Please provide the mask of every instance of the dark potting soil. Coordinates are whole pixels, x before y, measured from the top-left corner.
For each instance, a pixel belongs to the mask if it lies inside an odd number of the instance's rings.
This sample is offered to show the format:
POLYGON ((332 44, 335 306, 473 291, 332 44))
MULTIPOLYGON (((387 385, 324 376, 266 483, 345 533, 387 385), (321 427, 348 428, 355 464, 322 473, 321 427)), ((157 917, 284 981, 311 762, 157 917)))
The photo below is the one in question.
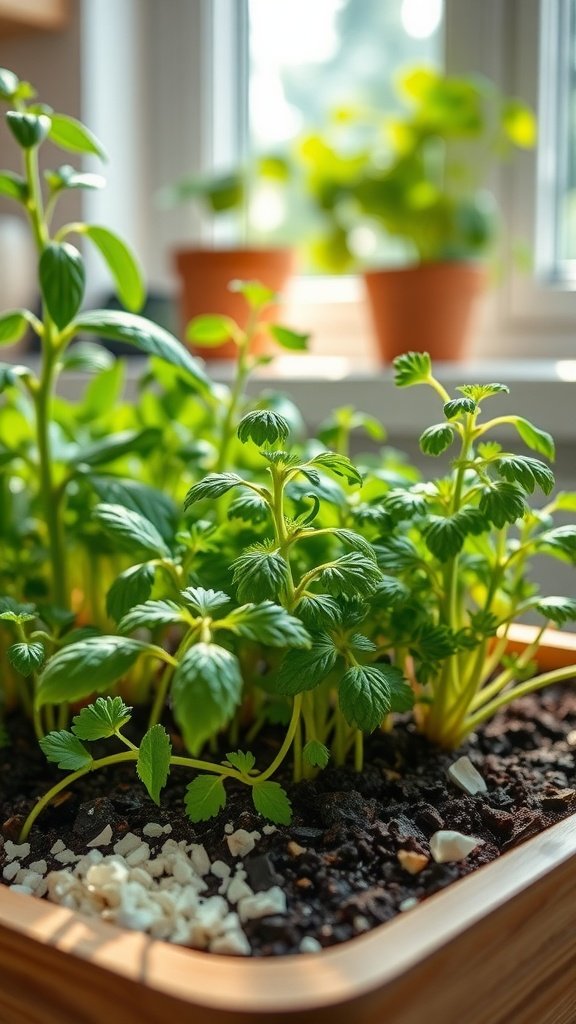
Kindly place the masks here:
MULTIPOLYGON (((346 940, 394 917, 408 901, 419 901, 512 848, 576 810, 576 688, 559 689, 521 699, 483 728, 453 755, 430 746, 409 723, 398 723, 393 732, 375 734, 366 743, 366 770, 359 775, 349 768, 324 770, 315 780, 292 784, 284 778, 294 809, 293 823, 261 837, 254 852, 243 858, 250 886, 257 892, 279 884, 286 892, 288 913, 247 922, 244 927, 256 957, 296 953, 303 936, 314 936, 324 948, 346 940), (464 861, 437 865, 431 858, 419 875, 410 875, 401 865, 397 852, 404 849, 430 858, 429 839, 439 829, 455 830, 484 840, 464 861), (446 776, 449 765, 466 753, 485 779, 489 792, 470 797, 456 787, 446 776)), ((227 783, 228 805, 217 819, 194 826, 184 817, 182 804, 188 773, 174 768, 159 809, 148 797, 130 765, 89 775, 64 792, 39 818, 30 836, 31 852, 25 863, 46 859, 51 870, 63 869, 49 851, 58 838, 79 855, 109 822, 113 829, 112 843, 105 853, 129 830, 138 833, 150 821, 172 825, 171 839, 203 843, 211 859, 232 863, 223 826, 262 831, 263 821, 253 810, 247 788, 227 783)), ((0 751, 0 875, 4 864, 3 839, 18 840, 19 829, 35 798, 62 775, 47 766, 25 724, 15 719, 9 723, 15 745, 0 751)), ((273 734, 259 743, 258 764, 269 764, 282 738, 273 734)), ((220 879, 208 875, 209 895, 217 892, 220 879)))

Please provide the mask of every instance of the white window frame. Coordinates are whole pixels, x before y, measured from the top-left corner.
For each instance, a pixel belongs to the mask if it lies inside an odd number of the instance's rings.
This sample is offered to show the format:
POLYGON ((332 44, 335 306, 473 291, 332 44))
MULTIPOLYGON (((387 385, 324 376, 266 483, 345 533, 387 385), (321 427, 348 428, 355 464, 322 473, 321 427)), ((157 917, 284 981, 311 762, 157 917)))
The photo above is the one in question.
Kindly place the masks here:
MULTIPOLYGON (((109 41, 104 32, 96 46, 84 33, 86 81, 100 64, 128 95, 144 98, 132 106, 132 121, 124 126, 123 146, 130 156, 112 152, 113 177, 118 184, 114 200, 108 190, 90 200, 98 205, 89 214, 117 226, 137 244, 153 287, 172 288, 174 275, 163 253, 186 240, 226 240, 226 226, 212 230, 193 205, 166 212, 154 208, 153 197, 160 186, 186 173, 229 168, 242 154, 242 141, 247 139, 247 0, 123 0, 127 15, 115 27, 118 47, 125 38, 124 60, 110 61, 109 41), (129 203, 120 204, 118 194, 132 188, 129 203)), ((500 285, 492 291, 473 353, 477 357, 575 357, 576 292, 514 269, 511 254, 514 241, 533 241, 537 225, 534 197, 537 171, 544 182, 550 169, 533 153, 517 154, 509 166, 497 168, 492 184, 510 232, 503 242, 504 262, 510 267, 500 285)), ((445 0, 445 67, 449 73, 481 72, 495 81, 503 91, 523 97, 543 115, 551 99, 544 89, 538 95, 538 70, 542 15, 562 0, 445 0)), ((309 283, 295 287, 303 321, 330 317, 331 295, 338 294, 337 320, 341 335, 338 348, 346 345, 345 333, 368 325, 358 312, 362 296, 359 279, 349 278, 336 287, 328 280, 319 283, 317 300, 309 283)), ((105 133, 118 110, 117 94, 109 80, 106 102, 85 96, 84 114, 96 133, 105 133)), ((85 12, 98 5, 98 17, 104 21, 102 8, 116 0, 82 0, 85 12)))

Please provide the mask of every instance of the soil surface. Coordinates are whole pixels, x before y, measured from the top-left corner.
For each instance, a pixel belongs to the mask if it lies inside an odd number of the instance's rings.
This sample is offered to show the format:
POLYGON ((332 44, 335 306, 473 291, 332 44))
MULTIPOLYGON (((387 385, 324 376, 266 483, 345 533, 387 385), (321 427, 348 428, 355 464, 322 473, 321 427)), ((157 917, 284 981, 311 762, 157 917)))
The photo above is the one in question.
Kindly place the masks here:
MULTIPOLYGON (((373 735, 366 743, 366 769, 360 776, 350 769, 327 769, 314 780, 293 784, 283 778, 294 807, 293 823, 261 837, 254 851, 243 859, 250 886, 257 892, 280 884, 287 896, 288 913, 247 922, 245 929, 256 957, 296 953, 303 937, 313 937, 324 947, 339 943, 386 921, 576 810, 576 687, 523 698, 477 733, 455 755, 436 750, 417 734, 411 724, 400 722, 392 733, 373 735), (464 861, 437 865, 430 857, 430 837, 441 828, 455 830, 484 840, 464 861), (469 797, 448 779, 447 768, 462 754, 468 755, 487 782, 487 793, 469 797), (427 858, 424 868, 413 876, 400 864, 406 850, 427 858)), ((225 825, 260 831, 265 823, 253 810, 247 788, 228 784, 228 807, 214 820, 194 826, 184 817, 182 800, 189 777, 185 771, 174 769, 158 809, 137 780, 132 765, 87 775, 62 795, 37 821, 30 838, 32 849, 26 863, 45 858, 52 869, 63 869, 49 852, 58 838, 77 854, 87 853, 86 845, 110 822, 114 843, 128 831, 139 833, 149 821, 172 825, 171 839, 203 843, 212 862, 217 859, 233 864, 226 842, 225 825)), ((22 821, 35 798, 62 774, 47 765, 25 724, 15 719, 9 722, 14 748, 0 750, 0 878, 4 864, 3 839, 17 840, 22 821)), ((258 764, 269 764, 282 738, 273 734, 259 745, 258 764)), ((208 876, 211 891, 217 892, 219 879, 208 876)))

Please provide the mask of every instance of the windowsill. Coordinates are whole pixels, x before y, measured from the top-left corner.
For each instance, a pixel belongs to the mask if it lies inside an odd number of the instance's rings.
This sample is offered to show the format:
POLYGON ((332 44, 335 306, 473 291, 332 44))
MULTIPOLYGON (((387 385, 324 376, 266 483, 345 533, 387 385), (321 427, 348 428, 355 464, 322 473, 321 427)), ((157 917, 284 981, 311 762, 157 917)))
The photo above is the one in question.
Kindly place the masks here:
MULTIPOLYGON (((256 373, 248 385, 249 392, 253 395, 268 389, 280 390, 289 395, 299 407, 307 423, 313 428, 329 416, 334 407, 350 405, 381 420, 392 435, 417 436, 428 425, 442 418, 441 402, 429 388, 398 389, 394 384, 393 367, 359 366, 357 361, 344 357, 293 355, 280 357, 256 373)), ((499 395, 489 400, 495 415, 513 412, 531 419, 561 442, 576 442, 576 419, 573 414, 576 392, 576 360, 486 360, 461 363, 444 363, 435 365, 435 374, 451 391, 459 384, 498 381, 511 387, 511 396, 499 395)), ((147 362, 138 356, 127 360, 126 397, 135 398, 135 385, 147 362)), ((61 379, 60 394, 73 399, 88 379, 80 374, 68 374, 61 379)), ((233 364, 214 360, 208 367, 210 376, 217 382, 230 383, 233 373, 233 364)))

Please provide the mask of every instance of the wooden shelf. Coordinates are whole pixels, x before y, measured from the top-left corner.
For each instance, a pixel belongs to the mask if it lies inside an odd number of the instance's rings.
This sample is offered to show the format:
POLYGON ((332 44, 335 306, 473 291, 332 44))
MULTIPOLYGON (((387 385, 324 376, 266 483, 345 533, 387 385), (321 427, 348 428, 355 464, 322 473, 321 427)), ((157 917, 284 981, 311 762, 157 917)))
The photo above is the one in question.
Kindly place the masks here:
POLYGON ((69 11, 69 0, 0 0, 0 37, 19 34, 26 30, 34 30, 55 31, 64 28, 67 23, 69 11))

